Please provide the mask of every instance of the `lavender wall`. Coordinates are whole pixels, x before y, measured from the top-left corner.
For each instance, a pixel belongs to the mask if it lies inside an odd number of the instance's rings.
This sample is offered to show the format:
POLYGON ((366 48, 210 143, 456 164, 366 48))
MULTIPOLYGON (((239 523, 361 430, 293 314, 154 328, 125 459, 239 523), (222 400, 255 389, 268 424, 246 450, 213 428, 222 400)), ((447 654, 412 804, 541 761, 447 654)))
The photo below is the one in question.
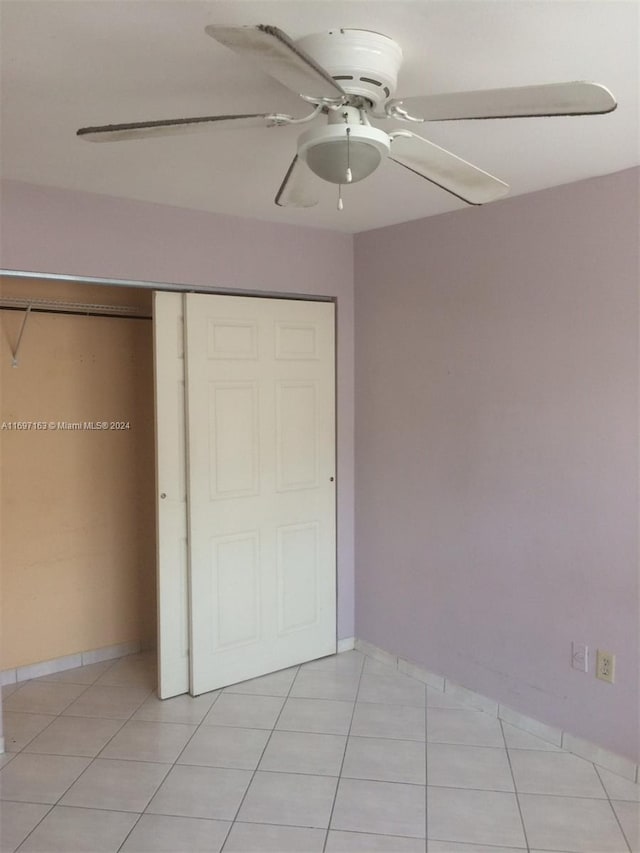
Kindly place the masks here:
POLYGON ((631 170, 489 205, 362 234, 355 238, 356 310, 356 635, 522 712, 638 760, 639 597, 638 584, 638 170, 631 170), (569 667, 572 639, 617 654, 617 684, 610 685, 569 667))
POLYGON ((353 637, 353 307, 353 237, 328 231, 230 217, 90 194, 34 186, 9 180, 2 183, 1 210, 1 265, 6 269, 73 275, 187 284, 203 288, 234 288, 261 291, 337 297, 338 523, 338 637, 353 637))

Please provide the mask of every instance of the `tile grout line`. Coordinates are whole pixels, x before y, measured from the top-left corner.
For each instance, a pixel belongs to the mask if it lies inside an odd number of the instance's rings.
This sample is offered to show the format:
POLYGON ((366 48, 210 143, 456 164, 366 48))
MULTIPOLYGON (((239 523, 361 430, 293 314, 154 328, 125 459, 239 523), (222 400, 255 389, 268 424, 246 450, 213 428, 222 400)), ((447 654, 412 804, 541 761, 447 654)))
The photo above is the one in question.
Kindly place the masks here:
MULTIPOLYGON (((510 852, 515 851, 518 853, 530 853, 528 848, 517 847, 501 844, 493 844, 488 846, 491 852, 504 850, 510 852)), ((431 839, 440 843, 453 844, 464 847, 468 847, 472 850, 478 849, 475 842, 469 842, 453 841, 450 839, 441 838, 437 839, 431 839)), ((539 853, 568 853, 568 851, 551 848, 544 848, 540 851, 538 847, 539 853)), ((584 853, 584 851, 571 851, 571 853, 584 853)))
MULTIPOLYGON (((229 828, 220 848, 220 853, 223 853, 225 845, 226 845, 248 793, 266 751, 270 742, 284 708, 290 696, 294 684, 300 669, 300 665, 298 665, 294 676, 286 694, 280 710, 275 720, 263 749, 257 762, 234 816, 230 821, 229 828)), ((249 701, 251 698, 251 694, 233 694, 236 695, 244 695, 249 701)))
MULTIPOLYGON (((76 805, 78 806, 62 806, 66 808, 84 811, 97 811, 109 813, 157 817, 166 817, 216 823, 233 823, 230 819, 195 816, 187 816, 179 814, 165 813, 144 813, 140 815, 138 812, 90 806, 76 805)), ((311 827, 307 824, 286 824, 274 823, 268 820, 251 821, 245 819, 232 821, 234 824, 251 825, 249 826, 263 825, 281 828, 312 829, 324 830, 318 827, 311 827)), ((373 833, 382 838, 394 838, 398 837, 409 840, 420 840, 414 836, 410 836, 385 833, 373 833)), ((45 803, 34 803, 18 800, 6 800, 2 802, 9 802, 20 805, 41 805, 54 807, 54 805, 45 803)), ((345 829, 340 832, 356 835, 366 834, 359 830, 349 830, 345 829)))
POLYGON ((632 853, 632 849, 631 844, 624 829, 616 811, 608 791, 598 769, 598 767, 594 762, 593 766, 605 792, 607 800, 624 839, 630 853, 632 853))
POLYGON ((342 758, 337 778, 336 786, 330 812, 323 845, 322 853, 325 853, 332 821, 343 769, 354 717, 364 670, 366 658, 363 655, 355 696, 353 702, 353 706, 348 729, 345 739, 345 744, 342 758))
MULTIPOLYGON (((185 744, 169 767, 166 773, 142 810, 138 815, 137 819, 127 834, 118 848, 118 851, 122 850, 129 837, 133 832, 146 812, 146 810, 166 780, 169 774, 175 768, 180 757, 200 728, 204 720, 216 703, 222 694, 222 690, 220 690, 203 716, 201 722, 197 725, 185 744)), ((139 711, 142 706, 148 699, 148 696, 139 707, 133 712, 132 716, 139 711)), ((155 721, 139 721, 142 722, 157 722, 155 721)), ((131 721, 131 716, 126 722, 131 721)), ((150 763, 162 763, 160 762, 147 762, 150 763)))
MULTIPOLYGON (((42 817, 32 828, 15 849, 15 853, 18 853, 19 850, 27 840, 32 834, 52 811, 55 807, 57 803, 52 803, 48 809, 42 817)), ((50 805, 48 804, 41 804, 44 805, 50 805)))
MULTIPOLYGON (((251 821, 242 820, 234 822, 241 824, 274 826, 280 828, 318 829, 322 831, 320 827, 311 827, 307 825, 289 824, 278 824, 263 820, 259 821, 251 821)), ((404 840, 410 840, 414 841, 419 840, 414 836, 410 836, 385 833, 372 833, 376 836, 384 839, 389 838, 401 838, 404 840)), ((355 830, 341 829, 340 832, 357 836, 367 834, 360 830, 355 830)), ((296 853, 306 853, 306 851, 296 851, 296 853)))
MULTIPOLYGON (((79 683, 75 686, 83 686, 85 689, 71 700, 62 710, 54 714, 48 714, 42 711, 12 711, 3 707, 5 714, 16 713, 22 713, 35 716, 38 715, 48 715, 54 718, 41 730, 30 739, 13 755, 17 755, 21 753, 38 737, 50 728, 57 719, 62 716, 72 716, 70 715, 64 715, 64 712, 91 687, 95 685, 95 681, 85 685, 79 683)), ((37 679, 28 679, 21 683, 21 687, 14 691, 11 695, 14 695, 19 692, 21 688, 32 682, 40 681, 37 679)), ((106 673, 118 660, 114 659, 105 671, 96 677, 96 680, 106 673)), ((41 682, 44 684, 56 684, 61 682, 49 681, 51 682, 41 682)), ((62 682, 64 684, 75 684, 72 682, 62 682)), ((4 754, 11 754, 6 749, 4 754)), ((49 753, 40 753, 44 755, 49 753)), ((88 757, 86 756, 77 756, 80 757, 88 757)))
POLYGON ((524 838, 527 852, 531 850, 530 846, 519 796, 518 787, 516 782, 508 747, 507 746, 506 737, 504 733, 503 722, 499 717, 498 719, 499 725, 503 740, 505 750, 513 784, 516 801, 520 818, 524 838))
MULTIPOLYGON (((78 699, 86 693, 89 689, 95 685, 95 681, 85 685, 76 684, 85 688, 76 696, 60 711, 54 714, 49 715, 55 717, 40 731, 36 734, 20 748, 16 754, 22 752, 38 737, 50 728, 51 725, 78 699)), ((13 713, 23 713, 33 715, 47 715, 46 712, 38 711, 13 711, 5 708, 3 702, 3 710, 6 714, 13 713)), ((11 695, 19 693, 21 688, 32 682, 38 681, 40 679, 30 679, 21 683, 21 687, 14 691, 11 695)), ((101 677, 108 672, 117 661, 115 658, 110 666, 102 673, 96 677, 96 681, 101 677)), ((61 682, 52 681, 53 682, 41 682, 44 684, 56 684, 61 682)), ((62 682, 64 684, 74 684, 71 682, 62 682)), ((64 715, 68 717, 73 715, 64 715)), ((5 755, 7 751, 5 748, 5 755)))
MULTIPOLYGON (((60 801, 75 783, 84 773, 93 762, 91 761, 83 771, 79 775, 65 790, 62 794, 50 807, 42 817, 32 828, 22 840, 16 849, 16 853, 24 845, 27 840, 42 823, 49 814, 56 808, 60 801)), ((63 713, 66 708, 63 711, 58 713, 48 726, 43 729, 43 732, 51 726, 63 713)), ((21 754, 24 750, 35 738, 34 736, 27 744, 25 744, 17 754, 21 754)), ((87 685, 85 690, 81 692, 77 698, 85 693, 95 682, 90 683, 92 684, 87 685)), ((115 658, 113 662, 105 671, 105 673, 111 669, 117 661, 115 658)), ((103 673, 95 679, 100 678, 103 673)), ((69 705, 73 704, 74 699, 69 705)), ((44 805, 49 805, 45 803, 44 805)))
MULTIPOLYGON (((367 735, 352 735, 352 737, 367 739, 380 739, 393 742, 416 743, 424 742, 414 738, 402 738, 374 735, 369 734, 367 735)), ((283 728, 278 731, 285 731, 295 733, 313 733, 306 730, 292 729, 285 729, 283 728)), ((416 706, 388 706, 392 708, 397 707, 414 708, 417 710, 416 706)), ((340 701, 345 702, 348 700, 318 700, 321 701, 340 701)), ((335 732, 319 732, 317 733, 335 734, 335 732)), ((317 701, 315 700, 304 700, 307 701, 317 701)), ((361 702, 360 705, 367 704, 361 702)))
MULTIPOLYGON (((554 800, 560 800, 568 798, 575 800, 584 800, 596 803, 608 802, 608 798, 573 794, 557 794, 525 791, 520 793, 532 798, 541 797, 554 800)), ((472 791, 480 793, 507 794, 514 794, 512 789, 451 785, 438 785, 430 784, 430 788, 448 791, 472 791)), ((344 776, 339 777, 351 781, 380 783, 393 786, 398 785, 415 788, 426 787, 421 783, 357 776, 344 776)), ((291 774, 314 778, 338 778, 332 774, 320 773, 311 773, 303 771, 260 769, 260 773, 271 774, 275 776, 291 774)), ((169 766, 171 770, 179 762, 161 761, 153 761, 141 759, 102 758, 99 760, 119 761, 158 766, 169 766)), ((179 767, 203 768, 252 772, 246 768, 234 767, 224 764, 202 764, 180 763, 179 767)), ((67 755, 62 756, 50 753, 29 753, 29 755, 38 755, 54 757, 89 758, 89 756, 67 755)), ((40 801, 20 800, 9 798, 3 798, 0 802, 30 802, 44 805, 48 804, 40 801)), ((97 806, 90 807, 98 810, 111 811, 122 811, 122 809, 97 806)), ((318 733, 301 732, 301 734, 326 734, 318 733)), ((620 800, 619 802, 636 802, 620 800)), ((224 818, 207 818, 225 820, 224 818)), ((83 807, 74 805, 69 807, 83 807)))
MULTIPOLYGON (((102 751, 121 730, 131 718, 124 719, 109 717, 91 717, 79 715, 65 714, 65 712, 76 700, 80 698, 92 687, 97 686, 97 681, 111 669, 119 660, 115 659, 110 667, 109 667, 93 682, 68 705, 60 712, 56 716, 54 720, 22 748, 21 752, 24 752, 31 743, 48 729, 58 718, 71 719, 106 719, 115 722, 121 722, 120 726, 94 756, 89 756, 83 755, 75 756, 69 753, 62 754, 61 758, 67 755, 70 757, 91 758, 91 764, 98 757, 102 751)), ((43 755, 61 755, 58 753, 46 753, 42 752, 38 753, 26 753, 26 754, 43 755)), ((121 685, 104 685, 111 687, 117 687, 121 685)), ((132 713, 136 713, 137 709, 132 713)), ((145 699, 142 704, 147 700, 145 699)))
MULTIPOLYGON (((122 723, 117 730, 100 749, 94 756, 78 756, 76 757, 90 758, 89 763, 79 775, 65 790, 47 813, 42 819, 42 820, 56 807, 60 805, 61 801, 75 784, 78 782, 95 762, 103 751, 120 732, 126 723, 130 721, 132 717, 147 700, 148 696, 141 701, 141 702, 131 713, 128 718, 112 718, 90 717, 81 717, 84 719, 111 719, 122 723)), ((105 671, 98 676, 95 681, 88 685, 85 690, 81 693, 64 709, 56 717, 56 719, 62 717, 74 719, 74 715, 65 715, 64 712, 78 699, 82 696, 92 687, 97 686, 98 681, 120 662, 129 656, 123 656, 125 657, 113 659, 109 667, 106 668, 105 671)), ((20 848, 37 827, 36 825, 20 844, 20 848)), ((115 687, 125 687, 128 685, 101 685, 110 688, 115 687)), ((27 753, 32 755, 45 754, 47 753, 27 753)), ((151 690, 149 694, 150 695, 154 692, 151 690)), ((114 809, 108 811, 118 811, 114 809)), ((135 652, 134 654, 139 654, 139 652, 135 652)), ((135 814, 135 812, 130 812, 131 814, 135 814)), ((66 806, 70 808, 74 806, 66 806)), ((53 724, 54 720, 49 725, 53 724)), ((87 664, 88 666, 92 664, 87 664)))
MULTIPOLYGON (((91 759, 91 760, 87 766, 72 784, 68 787, 55 804, 57 806, 70 790, 85 774, 95 763, 101 754, 108 746, 111 742, 122 730, 127 723, 131 720, 134 715, 153 693, 153 688, 150 692, 131 713, 127 718, 122 719, 122 724, 117 730, 91 759)), ((112 665, 106 669, 104 673, 101 674, 91 686, 97 686, 97 682, 113 668, 119 662, 126 659, 127 655, 122 658, 115 659, 112 665)), ((101 685, 105 687, 111 687, 126 686, 128 685, 101 685)), ((169 767, 162 780, 163 782, 171 768, 169 767)), ((103 719, 101 718, 91 717, 87 719, 103 719)), ((133 825, 136 825, 141 815, 140 815, 133 825)), ((136 812, 128 812, 131 814, 136 814, 136 812)), ((73 719, 73 715, 65 715, 69 716, 73 719)), ((84 695, 85 691, 79 695, 84 695)), ((114 720, 119 718, 110 718, 114 720)), ((161 762, 153 762, 159 764, 161 762)), ((66 806, 70 808, 74 806, 66 806)), ((114 809, 113 811, 119 811, 114 809)))

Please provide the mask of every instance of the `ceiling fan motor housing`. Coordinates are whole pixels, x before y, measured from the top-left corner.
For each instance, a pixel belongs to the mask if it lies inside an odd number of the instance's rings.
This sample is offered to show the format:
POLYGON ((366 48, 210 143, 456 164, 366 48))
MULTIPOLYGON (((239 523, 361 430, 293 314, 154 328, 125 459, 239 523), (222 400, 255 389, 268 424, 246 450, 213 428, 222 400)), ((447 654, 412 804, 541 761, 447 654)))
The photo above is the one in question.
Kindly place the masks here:
POLYGON ((375 109, 392 97, 396 90, 398 70, 402 61, 402 51, 399 45, 387 36, 366 30, 354 29, 335 29, 328 32, 306 36, 298 40, 297 44, 310 55, 333 77, 347 94, 367 99, 375 109))

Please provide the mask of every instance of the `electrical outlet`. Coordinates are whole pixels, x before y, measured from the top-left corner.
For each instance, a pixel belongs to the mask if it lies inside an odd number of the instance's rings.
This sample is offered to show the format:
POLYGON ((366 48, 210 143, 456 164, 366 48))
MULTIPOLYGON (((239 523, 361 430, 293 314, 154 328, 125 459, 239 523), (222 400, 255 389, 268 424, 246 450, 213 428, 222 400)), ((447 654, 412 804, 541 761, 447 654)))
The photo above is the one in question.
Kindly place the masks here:
POLYGON ((575 669, 585 673, 588 672, 588 646, 585 644, 572 642, 572 649, 571 666, 575 669))
POLYGON ((597 650, 596 677, 602 680, 610 683, 614 683, 615 677, 615 655, 607 651, 597 650))

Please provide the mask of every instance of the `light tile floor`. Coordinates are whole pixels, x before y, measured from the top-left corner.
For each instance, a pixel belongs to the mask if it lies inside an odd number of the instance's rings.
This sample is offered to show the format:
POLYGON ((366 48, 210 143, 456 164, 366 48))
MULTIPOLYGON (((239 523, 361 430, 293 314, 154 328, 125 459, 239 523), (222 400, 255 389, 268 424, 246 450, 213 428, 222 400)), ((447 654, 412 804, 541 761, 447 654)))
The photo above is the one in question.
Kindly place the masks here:
POLYGON ((7 753, 0 757, 0 853, 104 853, 108 851, 184 853, 446 853, 502 853, 556 851, 569 853, 639 853, 640 787, 479 711, 469 709, 417 681, 354 651, 296 667, 195 698, 184 696, 162 702, 154 696, 154 656, 141 654, 76 669, 3 688, 7 753))

